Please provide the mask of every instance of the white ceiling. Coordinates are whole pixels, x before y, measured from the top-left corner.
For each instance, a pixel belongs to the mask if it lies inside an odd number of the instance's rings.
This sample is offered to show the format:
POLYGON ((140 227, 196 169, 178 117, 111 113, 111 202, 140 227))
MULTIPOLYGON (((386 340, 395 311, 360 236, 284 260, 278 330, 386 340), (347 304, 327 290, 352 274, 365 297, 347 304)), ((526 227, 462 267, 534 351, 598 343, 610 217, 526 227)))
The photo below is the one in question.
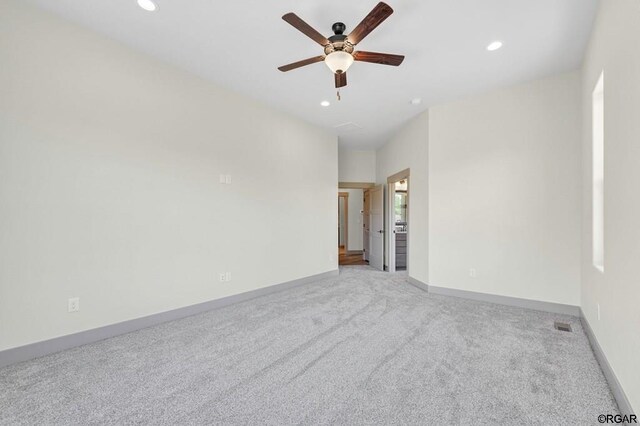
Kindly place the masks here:
POLYGON ((577 68, 581 63, 594 18, 597 0, 386 0, 396 12, 357 46, 363 50, 407 55, 399 68, 356 62, 348 72, 348 86, 342 90, 342 101, 337 102, 331 72, 321 63, 285 73, 277 71, 278 66, 323 53, 322 48, 282 20, 282 14, 293 11, 323 34, 329 36, 333 22, 342 21, 347 25, 347 34, 373 7, 378 0, 356 1, 332 0, 156 0, 160 10, 152 13, 141 10, 133 0, 29 0, 34 3, 137 49, 222 85, 331 130, 340 136, 341 148, 365 149, 378 147, 406 121, 431 105, 449 101, 468 95, 577 68), (489 53, 485 47, 496 38, 504 42, 504 48, 489 53), (415 107, 408 102, 415 97, 422 97, 423 103, 415 107), (331 106, 325 109, 319 105, 322 100, 331 100, 331 106), (352 126, 335 127, 345 123, 355 123, 361 129, 352 126))

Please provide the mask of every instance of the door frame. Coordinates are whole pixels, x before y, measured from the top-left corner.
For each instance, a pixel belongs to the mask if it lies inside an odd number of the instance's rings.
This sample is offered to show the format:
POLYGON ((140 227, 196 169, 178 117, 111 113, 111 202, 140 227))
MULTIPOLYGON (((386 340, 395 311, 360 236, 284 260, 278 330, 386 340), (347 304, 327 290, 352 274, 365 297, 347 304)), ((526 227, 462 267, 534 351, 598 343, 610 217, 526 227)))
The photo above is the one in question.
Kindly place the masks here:
POLYGON ((387 270, 390 272, 396 272, 395 229, 395 184, 402 180, 407 180, 407 194, 406 198, 407 208, 407 261, 406 270, 409 271, 409 257, 411 233, 410 232, 410 169, 408 168, 387 177, 387 213, 386 227, 390 231, 384 234, 387 235, 386 241, 387 257, 387 270))
MULTIPOLYGON (((363 195, 364 197, 364 192, 375 187, 377 185, 373 182, 338 182, 338 189, 363 189, 363 195)), ((367 244, 364 243, 366 232, 365 234, 364 223, 362 228, 363 236, 363 252, 362 254, 363 260, 368 260, 368 254, 366 251, 367 244)))
POLYGON ((338 188, 341 189, 364 189, 362 190, 369 189, 375 187, 375 183, 367 182, 339 182, 338 184, 338 188))

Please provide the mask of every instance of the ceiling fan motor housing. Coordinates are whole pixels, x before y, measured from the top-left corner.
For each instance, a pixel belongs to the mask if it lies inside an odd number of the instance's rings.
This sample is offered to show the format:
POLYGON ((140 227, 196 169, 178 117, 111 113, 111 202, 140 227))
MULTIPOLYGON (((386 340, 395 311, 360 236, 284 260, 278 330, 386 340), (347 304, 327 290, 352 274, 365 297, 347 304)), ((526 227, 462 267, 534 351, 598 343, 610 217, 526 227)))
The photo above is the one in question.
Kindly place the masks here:
POLYGON ((332 25, 332 31, 333 31, 335 35, 343 35, 346 29, 346 25, 344 23, 340 22, 337 22, 332 25))
POLYGON ((343 51, 347 53, 352 54, 354 50, 354 45, 348 40, 346 35, 343 34, 346 29, 346 24, 339 22, 333 24, 332 29, 335 34, 327 39, 331 42, 324 47, 324 52, 326 56, 333 52, 339 51, 343 51))

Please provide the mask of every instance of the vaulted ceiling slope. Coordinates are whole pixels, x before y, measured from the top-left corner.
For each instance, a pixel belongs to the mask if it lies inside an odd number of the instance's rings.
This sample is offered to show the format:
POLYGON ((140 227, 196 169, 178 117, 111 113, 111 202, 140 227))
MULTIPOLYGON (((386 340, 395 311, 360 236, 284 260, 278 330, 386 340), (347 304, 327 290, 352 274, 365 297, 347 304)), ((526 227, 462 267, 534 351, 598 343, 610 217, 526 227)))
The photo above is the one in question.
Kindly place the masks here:
POLYGON ((39 6, 162 60, 330 130, 339 135, 341 147, 351 149, 372 149, 381 145, 405 122, 431 105, 450 101, 472 94, 575 69, 580 66, 596 12, 597 0, 385 0, 396 12, 359 45, 360 49, 402 54, 407 57, 401 67, 388 67, 358 62, 349 69, 349 85, 341 90, 342 100, 337 102, 333 77, 327 67, 320 63, 287 73, 278 72, 277 66, 321 54, 322 48, 280 19, 283 14, 293 11, 325 36, 330 36, 333 22, 345 22, 348 34, 376 4, 378 0, 360 1, 239 0, 235 1, 203 0, 153 0, 159 5, 156 12, 145 12, 134 0, 28 0, 39 6), (495 39, 504 42, 502 49, 490 53, 486 48, 495 39), (423 99, 419 106, 409 103, 414 97, 423 99), (325 100, 332 104, 328 107, 319 106, 325 100))

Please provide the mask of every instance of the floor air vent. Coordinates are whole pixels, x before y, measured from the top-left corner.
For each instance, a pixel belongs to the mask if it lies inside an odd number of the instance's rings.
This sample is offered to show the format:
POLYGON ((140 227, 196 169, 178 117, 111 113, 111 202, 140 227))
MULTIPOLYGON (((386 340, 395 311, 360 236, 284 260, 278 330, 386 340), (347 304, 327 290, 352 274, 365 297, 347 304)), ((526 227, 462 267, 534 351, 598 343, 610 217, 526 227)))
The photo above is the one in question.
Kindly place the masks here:
POLYGON ((572 332, 572 330, 570 324, 566 323, 558 322, 554 322, 554 328, 560 331, 571 332, 572 332))

